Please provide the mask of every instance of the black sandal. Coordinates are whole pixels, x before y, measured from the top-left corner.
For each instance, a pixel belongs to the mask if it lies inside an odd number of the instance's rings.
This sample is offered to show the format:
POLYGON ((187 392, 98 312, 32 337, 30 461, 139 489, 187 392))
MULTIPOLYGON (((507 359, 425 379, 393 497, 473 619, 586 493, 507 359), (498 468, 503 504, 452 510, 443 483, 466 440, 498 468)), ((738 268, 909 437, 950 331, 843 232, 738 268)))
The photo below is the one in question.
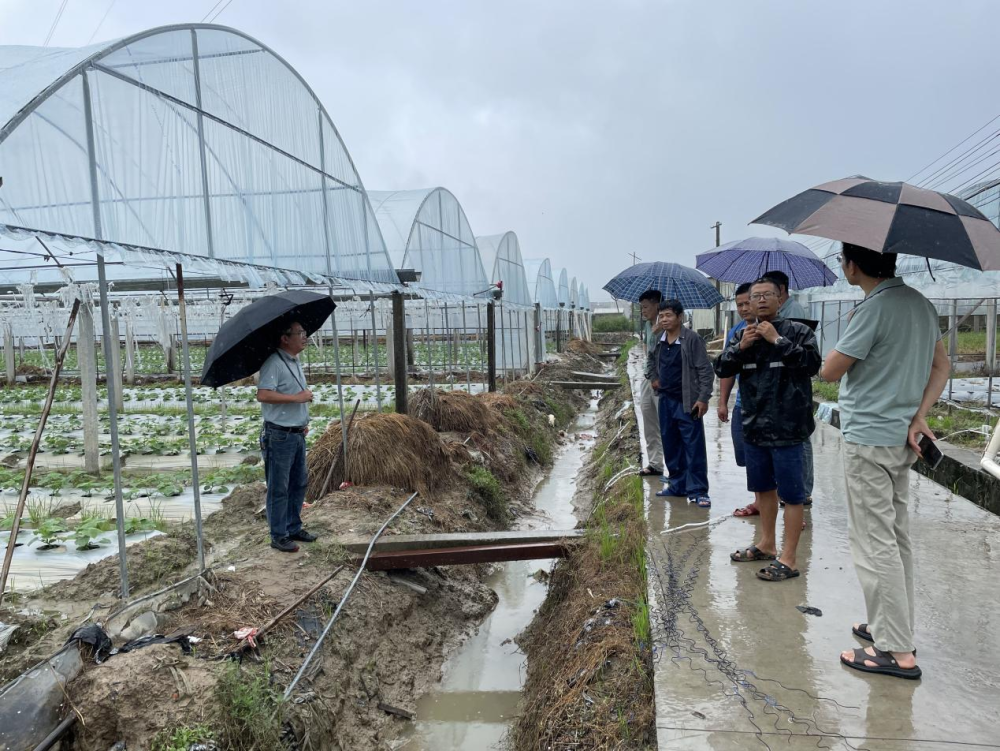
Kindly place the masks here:
POLYGON ((738 550, 730 554, 730 557, 733 562, 745 562, 768 561, 776 560, 777 555, 766 553, 760 550, 755 544, 745 549, 738 550))
POLYGON ((846 660, 841 656, 840 661, 846 666, 859 671, 877 674, 882 674, 910 680, 915 680, 921 678, 922 672, 918 665, 911 668, 901 668, 891 653, 885 652, 873 646, 874 655, 867 654, 866 648, 857 648, 853 650, 853 660, 846 660), (874 666, 865 665, 865 661, 873 662, 874 666))
POLYGON ((647 466, 639 472, 639 475, 644 477, 649 476, 658 476, 662 475, 662 470, 658 470, 651 467, 652 466, 647 466))
MULTIPOLYGON (((867 623, 862 623, 856 628, 852 626, 852 632, 856 637, 869 642, 874 643, 874 640, 867 623)), ((917 649, 915 647, 912 654, 917 655, 917 649)))
POLYGON ((792 569, 786 565, 778 561, 774 561, 766 567, 758 571, 756 575, 760 580, 774 582, 783 581, 800 576, 800 571, 792 569))

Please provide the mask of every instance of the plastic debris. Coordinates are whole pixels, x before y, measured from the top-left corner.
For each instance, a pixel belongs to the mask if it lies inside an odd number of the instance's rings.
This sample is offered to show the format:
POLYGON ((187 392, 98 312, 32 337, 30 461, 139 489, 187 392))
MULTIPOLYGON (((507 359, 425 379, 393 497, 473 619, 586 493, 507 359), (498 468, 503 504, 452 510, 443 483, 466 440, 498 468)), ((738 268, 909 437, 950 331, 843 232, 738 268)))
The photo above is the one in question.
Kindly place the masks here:
POLYGON ((547 416, 548 422, 548 424, 553 427, 554 427, 556 422, 555 417, 552 413, 547 416))
POLYGON ((226 570, 230 572, 235 572, 236 570, 236 566, 234 565, 229 565, 226 570))
POLYGON ((340 484, 339 489, 342 490, 349 489, 347 488, 353 487, 353 484, 349 482, 345 481, 340 484))
POLYGON ((257 644, 255 638, 258 633, 258 628, 254 627, 244 627, 234 632, 233 635, 237 640, 242 640, 246 639, 250 646, 256 648, 257 644))
POLYGON ((99 664, 111 654, 112 642, 105 631, 97 624, 78 628, 71 635, 66 643, 82 643, 90 646, 95 663, 99 664))
POLYGON ((805 614, 817 616, 822 616, 823 614, 821 610, 817 608, 810 606, 803 606, 799 605, 801 606, 796 606, 796 609, 805 614))

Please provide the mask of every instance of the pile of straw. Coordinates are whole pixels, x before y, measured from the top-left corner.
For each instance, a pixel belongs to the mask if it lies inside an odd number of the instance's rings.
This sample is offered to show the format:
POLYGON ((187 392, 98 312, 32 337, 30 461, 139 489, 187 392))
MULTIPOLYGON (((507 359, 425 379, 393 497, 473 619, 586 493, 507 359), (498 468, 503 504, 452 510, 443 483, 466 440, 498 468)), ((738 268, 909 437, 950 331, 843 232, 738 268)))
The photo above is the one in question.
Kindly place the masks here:
POLYGON ((479 397, 471 395, 463 391, 444 391, 427 388, 418 390, 411 398, 409 404, 409 413, 439 431, 453 431, 465 433, 476 431, 487 433, 495 426, 496 417, 479 397))
POLYGON ((329 474, 330 478, 327 492, 336 490, 345 480, 357 485, 380 485, 432 493, 447 484, 452 478, 451 462, 441 439, 428 424, 407 415, 373 413, 357 416, 351 427, 348 442, 348 468, 343 466, 341 425, 339 421, 332 423, 310 451, 307 461, 309 476, 307 500, 318 499, 329 474))
POLYGON ((573 338, 566 345, 566 350, 571 353, 591 355, 596 355, 602 351, 602 348, 590 341, 577 338, 573 338))

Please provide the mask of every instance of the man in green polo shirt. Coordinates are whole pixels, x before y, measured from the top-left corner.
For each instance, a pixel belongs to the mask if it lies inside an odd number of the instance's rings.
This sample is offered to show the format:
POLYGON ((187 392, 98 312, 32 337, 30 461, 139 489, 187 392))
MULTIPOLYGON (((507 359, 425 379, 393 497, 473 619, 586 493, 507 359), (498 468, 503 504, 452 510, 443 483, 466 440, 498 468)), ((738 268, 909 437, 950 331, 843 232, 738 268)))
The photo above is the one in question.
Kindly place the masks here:
POLYGON ((865 597, 869 623, 854 623, 852 634, 874 644, 864 649, 847 650, 840 655, 842 663, 857 670, 914 679, 922 674, 915 660, 913 563, 907 510, 909 470, 919 453, 918 442, 923 435, 935 439, 925 420, 947 381, 951 366, 940 338, 938 312, 928 300, 895 276, 896 254, 880 253, 845 243, 840 260, 846 281, 865 290, 865 299, 854 309, 845 332, 827 358, 819 375, 830 383, 844 378, 839 397, 852 557, 865 597))

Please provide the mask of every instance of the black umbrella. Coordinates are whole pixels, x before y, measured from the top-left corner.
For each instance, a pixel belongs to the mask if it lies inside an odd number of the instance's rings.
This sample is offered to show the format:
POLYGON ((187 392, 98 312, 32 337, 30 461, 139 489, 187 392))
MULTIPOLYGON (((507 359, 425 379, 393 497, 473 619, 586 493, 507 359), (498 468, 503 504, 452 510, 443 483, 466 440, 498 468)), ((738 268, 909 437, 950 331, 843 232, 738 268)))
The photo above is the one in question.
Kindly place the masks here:
POLYGON ((309 335, 320 328, 336 307, 331 297, 301 290, 293 290, 259 298, 241 310, 231 319, 223 324, 215 338, 207 355, 201 377, 201 385, 218 387, 249 376, 259 371, 268 356, 276 350, 282 331, 293 322, 299 322, 309 335))
POLYGON ((791 233, 807 234, 850 243, 879 252, 905 254, 948 261, 979 270, 1000 270, 1000 232, 979 210, 956 196, 916 187, 903 182, 881 182, 858 176, 826 183, 801 193, 772 208, 752 222, 779 227, 791 233))

